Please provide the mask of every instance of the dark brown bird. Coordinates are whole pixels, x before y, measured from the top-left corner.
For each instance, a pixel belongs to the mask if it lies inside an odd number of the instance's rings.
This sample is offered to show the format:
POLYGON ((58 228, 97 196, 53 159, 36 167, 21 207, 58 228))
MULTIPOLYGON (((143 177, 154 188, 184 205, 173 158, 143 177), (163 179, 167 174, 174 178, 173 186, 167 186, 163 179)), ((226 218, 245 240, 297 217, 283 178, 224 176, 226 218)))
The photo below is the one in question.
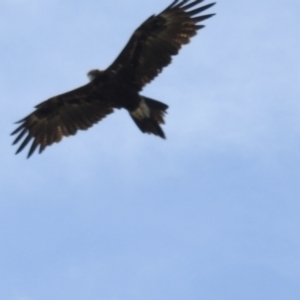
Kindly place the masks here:
POLYGON ((200 13, 214 5, 214 3, 199 7, 196 6, 205 0, 176 0, 158 15, 154 15, 147 19, 133 34, 125 47, 114 62, 105 71, 93 70, 88 73, 90 82, 83 86, 63 94, 51 98, 37 105, 35 111, 23 119, 17 122, 19 126, 11 135, 18 134, 13 144, 21 142, 16 154, 20 152, 28 143, 32 142, 28 154, 29 158, 39 146, 39 153, 55 142, 59 142, 65 136, 73 135, 79 130, 85 130, 95 124, 107 115, 113 112, 114 108, 126 108, 133 120, 142 132, 156 135, 165 138, 165 134, 159 124, 164 124, 164 115, 168 107, 167 105, 139 94, 143 87, 154 79, 162 70, 166 66, 170 64, 172 56, 177 54, 182 45, 189 43, 191 37, 204 27, 201 22, 213 16, 214 14, 199 15, 200 13))

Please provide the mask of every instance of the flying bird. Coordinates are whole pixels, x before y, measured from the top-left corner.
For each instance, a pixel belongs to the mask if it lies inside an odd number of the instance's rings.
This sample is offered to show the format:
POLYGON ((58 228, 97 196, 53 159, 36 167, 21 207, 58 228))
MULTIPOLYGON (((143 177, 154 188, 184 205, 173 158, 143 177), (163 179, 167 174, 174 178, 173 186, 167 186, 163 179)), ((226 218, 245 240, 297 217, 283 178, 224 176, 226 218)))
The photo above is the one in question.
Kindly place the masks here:
POLYGON ((168 105, 140 94, 144 86, 152 81, 171 61, 172 56, 177 55, 182 45, 189 43, 191 37, 195 36, 198 30, 205 27, 201 22, 213 16, 215 14, 200 14, 211 7, 216 3, 209 4, 202 6, 197 6, 205 0, 176 0, 159 14, 150 17, 136 29, 123 50, 111 65, 105 70, 92 70, 88 73, 89 83, 73 90, 53 97, 38 104, 33 112, 18 122, 19 126, 11 134, 17 134, 13 144, 21 143, 15 154, 23 150, 26 145, 31 143, 27 158, 31 156, 38 147, 39 154, 48 146, 61 141, 65 137, 76 134, 77 130, 86 130, 117 109, 125 108, 135 123, 142 132, 165 138, 165 135, 160 125, 164 123, 164 118, 168 105))

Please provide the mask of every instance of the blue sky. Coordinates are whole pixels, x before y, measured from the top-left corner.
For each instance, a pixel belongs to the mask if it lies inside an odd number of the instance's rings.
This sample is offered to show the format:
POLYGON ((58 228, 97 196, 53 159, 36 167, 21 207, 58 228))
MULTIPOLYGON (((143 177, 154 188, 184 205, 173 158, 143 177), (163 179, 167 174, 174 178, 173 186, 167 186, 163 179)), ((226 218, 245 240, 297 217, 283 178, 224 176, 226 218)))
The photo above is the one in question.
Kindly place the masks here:
POLYGON ((2 109, 1 127, 0 218, 0 282, 1 298, 8 300, 139 300, 161 299, 165 300, 270 299, 297 300, 300 296, 300 172, 300 118, 299 1, 240 1, 220 2, 209 10, 218 14, 205 22, 207 26, 180 53, 155 81, 144 90, 143 94, 166 103, 170 106, 164 128, 168 140, 142 134, 124 111, 117 111, 89 130, 46 149, 44 153, 27 160, 24 152, 15 157, 9 134, 15 127, 13 123, 31 112, 34 105, 54 95, 70 90, 87 82, 86 72, 94 68, 105 69, 121 50, 136 27, 153 13, 158 13, 171 2, 166 0, 140 1, 136 0, 114 1, 2 0, 0 4, 0 101, 2 109))

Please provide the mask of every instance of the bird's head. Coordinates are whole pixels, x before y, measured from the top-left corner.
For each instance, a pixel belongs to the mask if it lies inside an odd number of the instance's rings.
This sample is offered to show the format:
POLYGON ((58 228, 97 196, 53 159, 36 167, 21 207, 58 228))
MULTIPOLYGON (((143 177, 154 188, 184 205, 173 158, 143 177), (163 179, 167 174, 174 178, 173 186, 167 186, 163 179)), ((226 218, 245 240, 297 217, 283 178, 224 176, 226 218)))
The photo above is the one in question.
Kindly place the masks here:
POLYGON ((91 81, 92 81, 99 76, 99 75, 103 72, 97 69, 96 69, 89 71, 87 74, 87 75, 90 80, 91 81))

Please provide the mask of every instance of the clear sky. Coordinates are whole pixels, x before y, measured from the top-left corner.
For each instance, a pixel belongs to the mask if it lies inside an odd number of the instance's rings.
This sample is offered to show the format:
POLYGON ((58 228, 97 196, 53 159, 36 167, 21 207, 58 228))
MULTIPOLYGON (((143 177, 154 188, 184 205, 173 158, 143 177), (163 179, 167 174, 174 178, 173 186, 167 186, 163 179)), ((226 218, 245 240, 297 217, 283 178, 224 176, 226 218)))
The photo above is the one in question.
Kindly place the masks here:
POLYGON ((276 1, 221 1, 208 12, 218 14, 205 22, 207 26, 173 59, 173 63, 142 92, 146 95, 170 105, 164 128, 167 141, 141 133, 125 111, 120 109, 89 130, 47 148, 42 155, 35 154, 27 161, 25 151, 15 156, 16 147, 11 146, 12 138, 9 134, 15 127, 13 123, 31 112, 34 105, 52 96, 85 84, 88 79, 85 73, 94 68, 105 69, 121 50, 136 27, 152 14, 157 13, 170 4, 171 0, 84 1, 72 0, 1 0, 0 5, 0 101, 1 105, 0 238, 0 298, 6 300, 200 300, 266 300, 300 300, 300 52, 299 0, 276 1))

